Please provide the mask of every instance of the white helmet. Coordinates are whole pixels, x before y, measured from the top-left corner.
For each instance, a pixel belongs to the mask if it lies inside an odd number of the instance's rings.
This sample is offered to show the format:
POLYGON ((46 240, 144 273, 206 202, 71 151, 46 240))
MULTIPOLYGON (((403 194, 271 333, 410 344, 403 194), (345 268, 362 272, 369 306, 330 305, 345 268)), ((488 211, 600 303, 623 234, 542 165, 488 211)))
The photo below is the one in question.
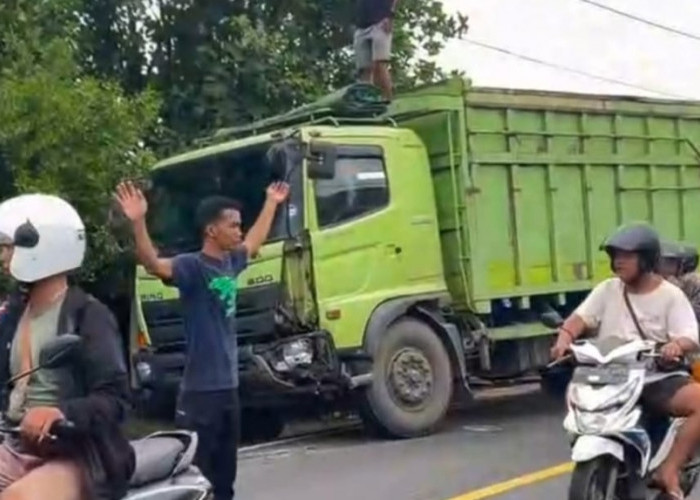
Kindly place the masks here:
POLYGON ((0 204, 0 242, 11 243, 14 248, 9 268, 13 278, 23 283, 33 283, 49 277, 80 268, 84 258, 86 245, 84 224, 76 210, 68 203, 59 197, 42 194, 28 194, 15 197, 0 204))

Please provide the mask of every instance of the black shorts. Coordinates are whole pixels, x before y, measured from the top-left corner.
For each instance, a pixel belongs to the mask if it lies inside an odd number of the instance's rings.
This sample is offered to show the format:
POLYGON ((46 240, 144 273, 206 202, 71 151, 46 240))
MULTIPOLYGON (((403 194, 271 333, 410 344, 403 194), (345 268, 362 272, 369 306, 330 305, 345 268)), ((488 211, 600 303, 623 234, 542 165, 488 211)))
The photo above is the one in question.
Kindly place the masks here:
POLYGON ((643 390, 641 397, 641 402, 644 409, 654 415, 661 416, 669 415, 669 404, 673 397, 684 387, 692 382, 691 377, 679 375, 674 375, 647 385, 643 390))

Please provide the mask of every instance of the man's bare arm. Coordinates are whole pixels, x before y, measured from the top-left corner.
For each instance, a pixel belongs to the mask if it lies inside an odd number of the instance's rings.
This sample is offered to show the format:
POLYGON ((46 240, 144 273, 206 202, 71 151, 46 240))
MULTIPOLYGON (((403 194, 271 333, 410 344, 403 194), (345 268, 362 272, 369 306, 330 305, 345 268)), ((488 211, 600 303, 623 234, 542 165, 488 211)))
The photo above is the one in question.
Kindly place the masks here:
POLYGON ((142 191, 130 181, 119 183, 116 190, 115 197, 124 214, 131 222, 134 233, 137 259, 146 269, 150 273, 164 280, 171 280, 173 273, 172 260, 159 258, 158 253, 152 242, 147 230, 146 217, 148 209, 148 203, 142 191))
POLYGON ((574 341, 584 333, 587 327, 585 322, 581 317, 574 313, 569 316, 562 325, 559 329, 559 336, 569 336, 572 341, 574 341))
POLYGON ((285 183, 281 182, 277 182, 270 185, 267 189, 267 197, 262 210, 257 219, 246 235, 243 244, 249 257, 255 256, 268 237, 278 206, 287 199, 289 192, 289 186, 285 183))
POLYGON ((145 219, 141 219, 133 222, 136 251, 137 259, 150 274, 154 275, 163 280, 168 280, 172 279, 173 271, 172 259, 160 258, 147 230, 145 219))
POLYGON ((683 351, 684 354, 691 354, 700 351, 698 344, 688 338, 682 337, 678 337, 672 341, 676 342, 683 351))

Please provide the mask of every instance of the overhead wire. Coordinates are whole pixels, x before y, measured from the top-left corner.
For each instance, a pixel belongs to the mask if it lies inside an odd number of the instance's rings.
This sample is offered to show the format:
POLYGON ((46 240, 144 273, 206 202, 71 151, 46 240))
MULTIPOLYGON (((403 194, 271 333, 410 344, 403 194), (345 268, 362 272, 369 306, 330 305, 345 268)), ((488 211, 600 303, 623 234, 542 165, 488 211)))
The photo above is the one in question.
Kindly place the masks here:
POLYGON ((480 47, 533 63, 559 70, 609 83, 611 83, 668 97, 686 100, 694 100, 690 97, 629 82, 615 78, 601 75, 555 63, 517 52, 501 47, 469 38, 463 37, 458 40, 480 47))
POLYGON ((582 2, 610 12, 615 14, 659 29, 695 40, 700 42, 700 35, 698 35, 656 22, 610 6, 593 0, 579 0, 582 2))

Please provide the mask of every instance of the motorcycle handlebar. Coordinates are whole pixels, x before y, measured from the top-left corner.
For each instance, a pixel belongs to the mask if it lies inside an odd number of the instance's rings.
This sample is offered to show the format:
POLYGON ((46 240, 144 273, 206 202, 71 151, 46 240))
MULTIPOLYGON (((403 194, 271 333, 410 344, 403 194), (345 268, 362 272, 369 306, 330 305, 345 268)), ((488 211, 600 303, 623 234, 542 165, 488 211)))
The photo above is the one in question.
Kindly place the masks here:
MULTIPOLYGON (((58 420, 51 427, 48 437, 53 440, 62 437, 68 437, 77 430, 75 424, 69 420, 58 420)), ((20 434, 21 430, 20 426, 15 426, 9 427, 5 425, 0 425, 0 433, 16 435, 20 434)))
MULTIPOLYGON (((640 352, 639 356, 642 358, 653 359, 659 362, 673 363, 680 370, 690 370, 692 365, 684 358, 676 358, 673 360, 667 361, 663 360, 660 350, 664 343, 657 343, 647 351, 640 352)), ((569 353, 563 357, 553 361, 546 365, 546 370, 551 369, 566 363, 577 363, 572 353, 569 353)))

